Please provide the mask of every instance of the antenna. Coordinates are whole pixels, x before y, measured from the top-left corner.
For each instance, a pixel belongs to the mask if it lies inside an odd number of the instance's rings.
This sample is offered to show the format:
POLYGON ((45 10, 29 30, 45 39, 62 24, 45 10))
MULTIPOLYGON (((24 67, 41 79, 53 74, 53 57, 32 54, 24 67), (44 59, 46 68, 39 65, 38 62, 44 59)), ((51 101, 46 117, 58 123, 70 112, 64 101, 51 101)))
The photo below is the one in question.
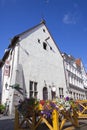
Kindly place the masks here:
POLYGON ((46 22, 43 14, 41 17, 41 23, 44 23, 45 25, 46 22))

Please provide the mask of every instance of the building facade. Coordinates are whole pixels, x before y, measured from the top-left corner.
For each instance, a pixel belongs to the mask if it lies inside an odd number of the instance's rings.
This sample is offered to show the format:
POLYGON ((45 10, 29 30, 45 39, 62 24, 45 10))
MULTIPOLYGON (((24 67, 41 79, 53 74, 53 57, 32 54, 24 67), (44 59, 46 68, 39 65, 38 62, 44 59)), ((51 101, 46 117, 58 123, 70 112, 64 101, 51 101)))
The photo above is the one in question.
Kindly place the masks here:
MULTIPOLYGON (((66 78, 67 90, 67 94, 74 99, 79 99, 83 100, 81 99, 86 99, 86 96, 84 86, 84 80, 87 80, 87 76, 86 78, 84 68, 82 65, 82 63, 80 59, 76 59, 70 55, 68 55, 65 53, 62 54, 64 61, 65 72, 66 78)), ((87 86, 87 83, 86 84, 87 86)))
POLYGON ((83 84, 85 90, 86 100, 87 98, 87 73, 85 68, 83 64, 80 59, 76 60, 80 63, 81 69, 82 74, 83 84))
POLYGON ((56 45, 44 21, 41 22, 41 23, 30 29, 20 34, 15 36, 8 47, 8 49, 5 53, 2 59, 5 63, 6 64, 1 64, 3 76, 2 81, 3 85, 2 92, 2 102, 3 104, 7 102, 9 105, 9 112, 10 114, 14 113, 14 106, 18 104, 19 100, 20 100, 26 97, 31 98, 29 97, 34 97, 38 99, 45 99, 43 100, 52 99, 58 97, 62 97, 66 96, 66 84, 64 68, 63 63, 63 59, 59 49, 56 45))

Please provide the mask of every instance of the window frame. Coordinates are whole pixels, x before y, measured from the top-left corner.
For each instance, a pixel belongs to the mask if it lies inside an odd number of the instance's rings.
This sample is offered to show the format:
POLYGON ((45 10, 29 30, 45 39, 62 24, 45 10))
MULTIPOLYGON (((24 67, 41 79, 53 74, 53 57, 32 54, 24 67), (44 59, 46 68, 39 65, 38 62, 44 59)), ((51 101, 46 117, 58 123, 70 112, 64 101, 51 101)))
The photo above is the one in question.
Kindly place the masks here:
POLYGON ((34 97, 32 98, 37 98, 38 91, 37 90, 37 85, 38 83, 34 81, 31 81, 30 79, 29 84, 29 96, 30 98, 34 97))

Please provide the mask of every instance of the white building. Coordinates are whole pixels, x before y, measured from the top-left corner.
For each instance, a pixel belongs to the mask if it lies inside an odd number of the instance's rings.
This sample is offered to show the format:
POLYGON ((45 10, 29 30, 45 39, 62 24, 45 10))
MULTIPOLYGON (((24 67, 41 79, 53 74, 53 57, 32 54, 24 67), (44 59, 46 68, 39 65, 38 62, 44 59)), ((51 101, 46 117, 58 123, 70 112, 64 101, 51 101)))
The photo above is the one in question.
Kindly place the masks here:
POLYGON ((9 111, 11 115, 15 109, 13 109, 16 104, 18 104, 18 101, 24 97, 33 97, 46 100, 47 99, 52 99, 56 97, 61 97, 66 96, 66 83, 62 56, 56 44, 48 30, 44 21, 41 22, 41 23, 34 27, 20 34, 15 36, 12 40, 10 46, 9 44, 8 49, 5 53, 2 59, 5 63, 2 68, 3 74, 3 80, 2 99, 2 103, 8 102, 9 106, 9 111))
POLYGON ((64 59, 64 63, 66 76, 67 90, 67 94, 74 99, 86 99, 85 91, 84 87, 83 74, 85 76, 83 72, 82 74, 83 67, 81 66, 81 62, 82 63, 80 59, 76 59, 70 55, 68 55, 65 53, 62 54, 62 55, 64 59))
POLYGON ((87 100, 87 73, 85 68, 81 60, 79 58, 78 61, 81 67, 82 76, 84 89, 85 89, 86 98, 87 100))

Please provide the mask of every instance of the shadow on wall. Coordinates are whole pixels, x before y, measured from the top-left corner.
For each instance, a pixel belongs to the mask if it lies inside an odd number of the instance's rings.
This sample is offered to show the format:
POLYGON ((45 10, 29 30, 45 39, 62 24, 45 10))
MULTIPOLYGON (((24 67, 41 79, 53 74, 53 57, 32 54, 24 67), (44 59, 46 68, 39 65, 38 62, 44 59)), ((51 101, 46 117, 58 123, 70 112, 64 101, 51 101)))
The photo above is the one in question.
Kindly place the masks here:
POLYGON ((19 64, 18 67, 18 71, 16 73, 16 83, 20 84, 19 85, 19 89, 18 90, 20 94, 24 97, 26 97, 26 88, 24 75, 23 68, 21 64, 19 64))

